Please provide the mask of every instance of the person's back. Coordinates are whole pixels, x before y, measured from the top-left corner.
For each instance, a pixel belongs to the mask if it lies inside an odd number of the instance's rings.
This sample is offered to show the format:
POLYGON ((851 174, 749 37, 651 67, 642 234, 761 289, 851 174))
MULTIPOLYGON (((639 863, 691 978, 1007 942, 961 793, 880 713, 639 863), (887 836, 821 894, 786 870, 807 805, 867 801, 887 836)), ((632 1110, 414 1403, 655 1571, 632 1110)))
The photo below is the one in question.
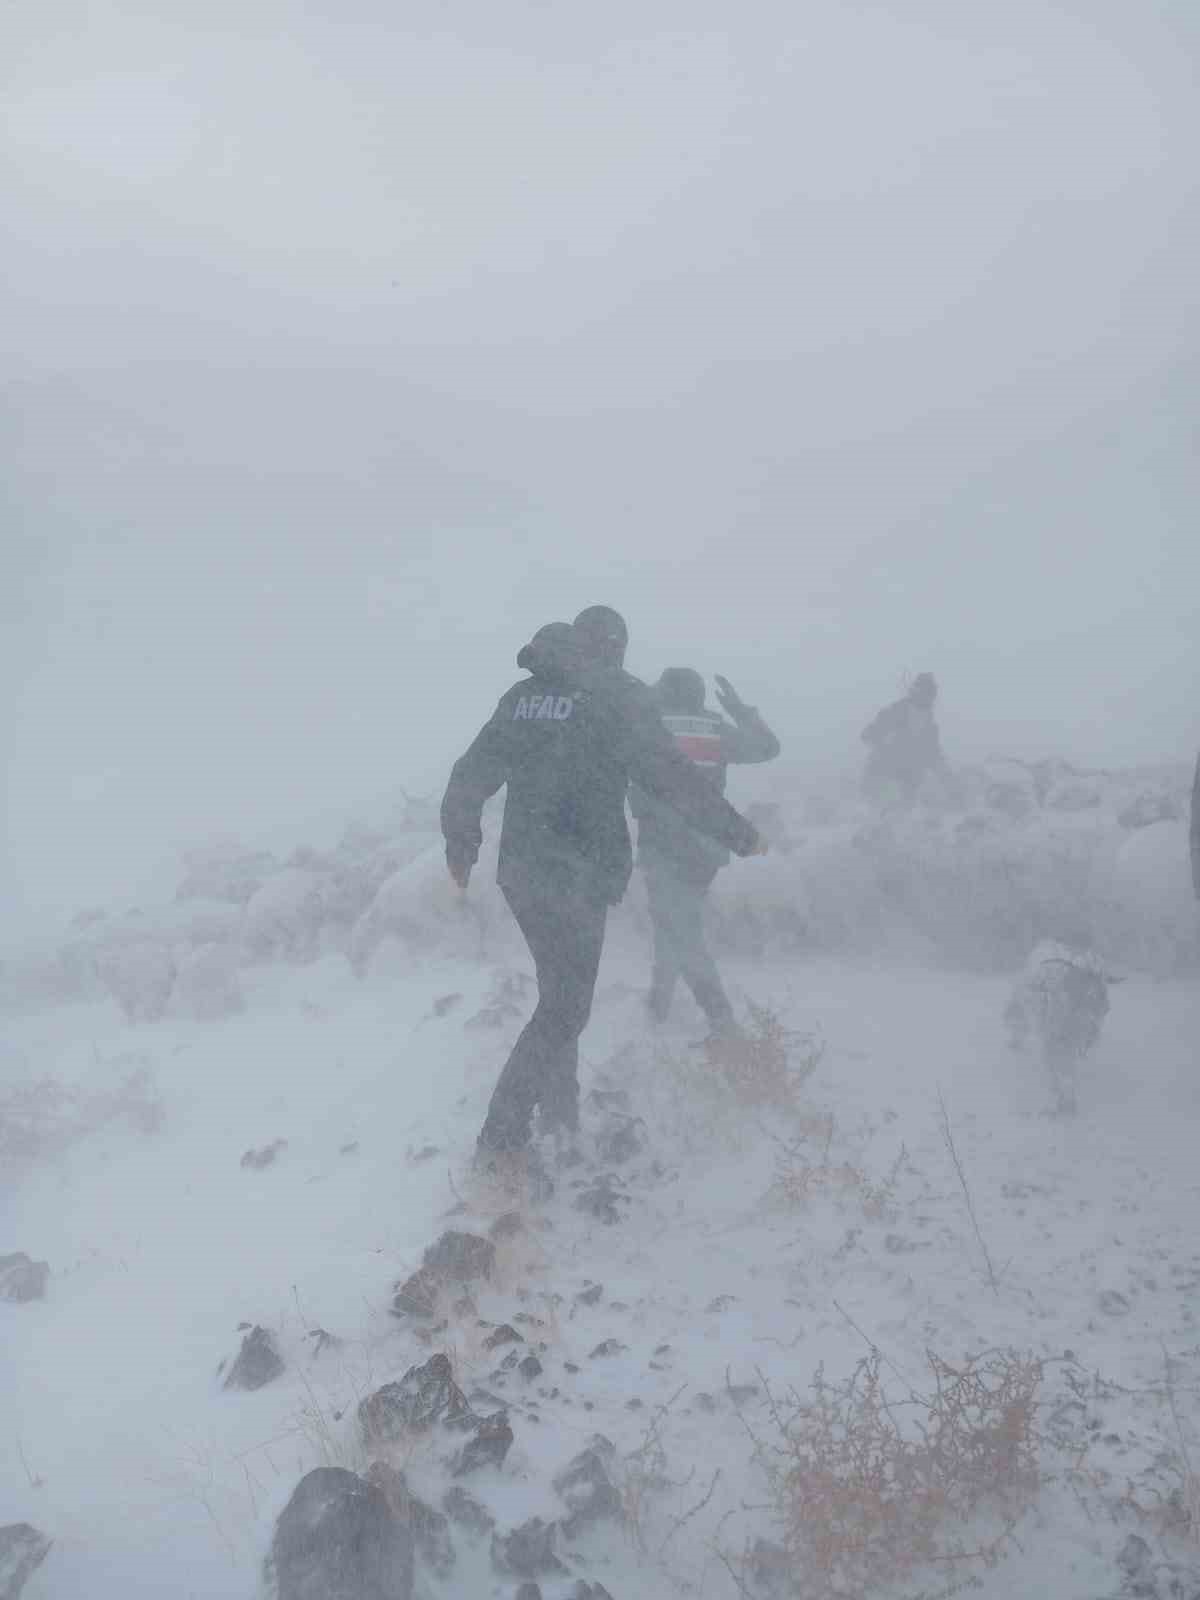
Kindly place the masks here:
POLYGON ((521 653, 517 661, 532 674, 504 693, 492 718, 454 768, 442 806, 442 824, 452 865, 473 865, 481 840, 480 815, 484 801, 504 783, 507 789, 497 881, 505 889, 594 893, 612 905, 623 896, 632 869, 632 851, 623 808, 630 779, 669 799, 673 814, 687 816, 694 826, 718 835, 722 845, 746 854, 758 839, 754 829, 726 804, 716 787, 697 784, 693 766, 663 729, 652 691, 618 666, 593 663, 581 656, 566 624, 550 624, 521 653))
POLYGON ((452 771, 441 811, 448 869, 465 889, 482 841, 482 805, 504 784, 507 790, 497 878, 534 958, 538 976, 539 1004, 500 1075, 480 1138, 480 1156, 490 1165, 527 1147, 534 1106, 540 1106, 545 1128, 572 1131, 578 1124, 577 1044, 589 1016, 608 907, 621 899, 632 871, 632 852, 623 808, 630 778, 673 806, 722 845, 746 855, 763 849, 755 830, 695 770, 661 725, 650 690, 623 671, 625 623, 607 607, 581 612, 574 625, 550 624, 517 657, 531 675, 504 693, 492 717, 452 771))
MULTIPOLYGON (((645 875, 654 937, 653 973, 647 1003, 652 1020, 666 1021, 679 977, 683 977, 716 1035, 735 1032, 733 1009, 704 936, 705 895, 716 873, 729 861, 729 851, 695 829, 671 806, 635 787, 631 793, 631 807, 638 822, 638 862, 645 875)), ((665 670, 654 690, 664 726, 678 748, 715 793, 724 793, 728 764, 766 762, 779 754, 779 742, 755 709, 742 702, 726 679, 717 678, 719 697, 732 722, 706 708, 704 679, 690 667, 665 670)))
MULTIPOLYGON (((718 678, 718 695, 731 720, 706 706, 704 679, 692 668, 665 669, 653 691, 663 724, 681 754, 685 755, 720 795, 726 792, 728 766, 732 764, 759 764, 775 759, 780 751, 779 741, 754 708, 743 703, 724 678, 718 678)), ((638 825, 638 860, 644 864, 651 857, 663 858, 689 878, 707 883, 729 860, 729 851, 697 832, 673 809, 634 785, 630 793, 630 807, 638 825)))
POLYGON ((862 733, 862 741, 868 745, 869 753, 863 780, 866 791, 877 798, 887 799, 894 789, 904 801, 911 801, 925 776, 931 772, 943 770, 944 762, 934 711, 938 686, 930 673, 920 673, 904 697, 882 709, 862 733))

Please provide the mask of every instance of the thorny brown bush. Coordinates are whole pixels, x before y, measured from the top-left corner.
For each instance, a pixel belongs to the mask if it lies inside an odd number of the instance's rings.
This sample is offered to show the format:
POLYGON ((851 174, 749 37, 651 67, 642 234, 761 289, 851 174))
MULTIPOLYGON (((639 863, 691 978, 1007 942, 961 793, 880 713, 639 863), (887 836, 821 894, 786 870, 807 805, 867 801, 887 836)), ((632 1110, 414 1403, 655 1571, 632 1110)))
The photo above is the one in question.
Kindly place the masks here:
POLYGON ((837 1128, 832 1114, 803 1121, 796 1136, 787 1140, 778 1139, 774 1175, 767 1199, 789 1209, 802 1209, 823 1195, 839 1205, 855 1204, 866 1219, 874 1221, 890 1217, 894 1213, 897 1184, 908 1162, 908 1151, 903 1144, 885 1176, 872 1177, 856 1159, 834 1157, 833 1146, 837 1128))
POLYGON ((751 1431, 759 1461, 766 1473, 790 1590, 800 1600, 855 1600, 931 1569, 954 1590, 972 1565, 998 1562, 1017 1521, 1032 1503, 1040 1484, 1034 1416, 1043 1367, 1036 1358, 1010 1350, 992 1350, 954 1365, 927 1351, 933 1391, 896 1401, 886 1395, 880 1371, 885 1359, 874 1349, 842 1384, 831 1383, 819 1367, 806 1400, 793 1391, 782 1402, 768 1392, 772 1427, 769 1439, 751 1431), (985 1514, 992 1520, 986 1537, 965 1543, 960 1529, 985 1514))
POLYGON ((754 1121, 745 1112, 785 1113, 790 1119, 800 1114, 802 1089, 821 1061, 825 1046, 821 1037, 788 1030, 771 1008, 749 1005, 751 1024, 745 1036, 726 1040, 711 1039, 681 1052, 659 1048, 653 1073, 647 1080, 642 1102, 652 1107, 664 1131, 692 1151, 721 1147, 739 1150, 758 1132, 754 1121))
POLYGON ((747 1002, 752 1026, 745 1034, 728 1038, 712 1037, 703 1045, 707 1068, 717 1071, 740 1104, 789 1111, 796 1107, 798 1093, 816 1069, 824 1054, 824 1043, 818 1037, 788 1030, 773 1009, 747 1002))

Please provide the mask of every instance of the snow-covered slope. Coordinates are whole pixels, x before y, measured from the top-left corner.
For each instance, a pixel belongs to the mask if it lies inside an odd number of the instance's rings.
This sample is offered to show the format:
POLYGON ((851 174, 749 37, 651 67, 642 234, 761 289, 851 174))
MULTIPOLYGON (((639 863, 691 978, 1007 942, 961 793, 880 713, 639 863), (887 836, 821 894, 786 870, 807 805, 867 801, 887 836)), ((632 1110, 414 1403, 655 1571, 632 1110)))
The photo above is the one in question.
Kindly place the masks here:
MULTIPOLYGON (((768 1008, 789 1033, 790 1085, 693 1048, 700 1022, 683 996, 667 1029, 650 1032, 640 1009, 646 954, 637 897, 615 920, 583 1053, 590 1161, 557 1173, 555 1194, 537 1203, 487 1187, 469 1173, 470 1150, 498 1069, 532 1002, 527 960, 481 870, 465 905, 447 887, 435 852, 403 851, 342 916, 343 943, 300 930, 300 963, 238 948, 241 1008, 201 1021, 177 1005, 135 1026, 92 984, 69 1003, 12 1010, 0 1059, 0 1255, 20 1251, 51 1268, 45 1298, 0 1303, 0 1523, 31 1522, 55 1542, 23 1590, 28 1600, 222 1599, 256 1593, 277 1517, 303 1474, 317 1465, 369 1467, 356 1409, 370 1394, 443 1349, 475 1403, 508 1407, 515 1440, 504 1462, 467 1480, 503 1531, 534 1517, 563 1521, 554 1475, 601 1433, 625 1515, 557 1538, 561 1570, 540 1580, 547 1600, 599 1581, 616 1598, 767 1592, 772 1542, 792 1540, 768 1466, 819 1367, 834 1385, 874 1358, 891 1401, 929 1392, 929 1351, 952 1365, 994 1349, 1037 1371, 1034 1443, 1044 1481, 995 1567, 976 1566, 984 1595, 1051 1594, 1069 1600, 1172 1591, 1137 1589, 1115 1563, 1131 1533, 1148 1540, 1150 1563, 1186 1562, 1200 1532, 1187 1518, 1186 1451, 1196 1463, 1200 1368, 1200 986, 1131 969, 1083 1072, 1078 1117, 1052 1120, 1038 1063, 1007 1051, 1001 1020, 1010 979, 930 961, 817 951, 777 921, 801 862, 851 847, 809 836, 793 851, 727 873, 718 918, 738 999, 768 1008), (392 1292, 446 1227, 485 1234, 515 1206, 495 1274, 450 1309, 446 1326, 392 1314, 392 1292), (269 1329, 286 1369, 254 1393, 222 1387, 247 1325, 269 1329), (487 1339, 503 1323, 516 1327, 543 1371, 525 1379, 487 1339)), ((492 1568, 489 1540, 456 1530, 453 1572, 418 1563, 418 1595, 515 1595, 519 1579, 492 1568)), ((388 1454, 417 1494, 437 1504, 448 1484, 449 1442, 431 1434, 388 1454)), ((899 1593, 946 1587, 946 1570, 914 1573, 899 1593)), ((997 1532, 984 1520, 952 1532, 968 1546, 997 1532)), ((1157 918, 1165 895, 1146 890, 1141 914, 1157 918)))

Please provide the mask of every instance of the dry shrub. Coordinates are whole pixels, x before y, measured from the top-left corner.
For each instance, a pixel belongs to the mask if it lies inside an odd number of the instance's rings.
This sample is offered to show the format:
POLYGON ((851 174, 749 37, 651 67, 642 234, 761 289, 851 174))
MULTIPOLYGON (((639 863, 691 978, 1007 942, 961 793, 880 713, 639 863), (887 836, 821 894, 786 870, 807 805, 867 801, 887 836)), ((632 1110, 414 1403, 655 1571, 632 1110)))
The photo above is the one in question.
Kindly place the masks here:
POLYGON ((1200 1546, 1200 1473, 1197 1469, 1181 1412, 1175 1377, 1175 1363, 1163 1347, 1164 1387, 1173 1428, 1173 1444, 1167 1455, 1178 1481, 1171 1502, 1177 1513, 1175 1532, 1195 1546, 1200 1546))
POLYGON ((747 1033, 729 1038, 712 1037, 704 1043, 706 1065, 721 1075, 739 1104, 779 1110, 795 1110, 799 1091, 815 1071, 824 1054, 824 1043, 817 1037, 787 1029, 772 1008, 747 1003, 752 1025, 747 1033))
POLYGON ((804 1118, 797 1136, 788 1140, 776 1139, 777 1151, 774 1176, 767 1199, 789 1209, 803 1209, 820 1197, 832 1199, 838 1205, 853 1204, 869 1221, 882 1220, 894 1215, 897 1184, 909 1157, 903 1144, 885 1176, 872 1178, 857 1160, 834 1158, 832 1147, 838 1126, 831 1112, 817 1116, 804 1118))
POLYGON ((1068 1367, 1064 1377, 1071 1397, 1054 1412, 1049 1442, 1070 1458, 1066 1477, 1082 1501, 1096 1495, 1109 1513, 1131 1513, 1161 1539, 1178 1541, 1182 1545, 1200 1549, 1200 1453, 1195 1445, 1197 1384, 1179 1381, 1188 1361, 1200 1357, 1200 1346, 1180 1355, 1171 1355, 1162 1347, 1163 1380, 1140 1389, 1129 1389, 1095 1372, 1089 1376, 1068 1367), (1114 1475, 1107 1467, 1093 1465, 1089 1455, 1100 1431, 1095 1425, 1098 1404, 1148 1399, 1160 1408, 1160 1423, 1139 1440, 1146 1457, 1141 1469, 1126 1477, 1123 1492, 1113 1501, 1114 1475))
POLYGON ((802 1088, 822 1060, 825 1046, 819 1036, 787 1030, 772 1009, 750 1005, 751 1027, 742 1038, 711 1039, 685 1052, 659 1051, 654 1072, 645 1079, 647 1094, 658 1100, 658 1113, 663 1131, 693 1152, 717 1146, 738 1151, 758 1132, 755 1122, 743 1116, 746 1110, 800 1117, 802 1088))
POLYGON ((697 1484, 697 1469, 694 1464, 682 1478, 672 1477, 664 1437, 664 1429, 686 1385, 654 1410, 638 1446, 612 1463, 613 1481, 620 1499, 622 1525, 639 1555, 661 1561, 668 1547, 709 1504, 722 1473, 716 1468, 705 1484, 697 1484), (661 1514, 660 1502, 667 1495, 673 1495, 681 1508, 668 1518, 661 1514))
POLYGON ((678 1486, 670 1475, 662 1430, 678 1397, 678 1392, 668 1402, 656 1408, 645 1429, 639 1445, 621 1458, 614 1468, 614 1479, 621 1503, 623 1524, 635 1547, 643 1554, 649 1553, 651 1523, 656 1502, 665 1491, 678 1486))
POLYGON ((881 1354, 873 1349, 843 1384, 832 1384, 818 1368, 809 1401, 792 1392, 782 1403, 768 1393, 773 1429, 769 1442, 753 1435, 759 1460, 766 1471, 792 1590, 798 1600, 857 1600, 929 1568, 940 1569, 953 1590, 973 1564, 994 1565, 1018 1520, 1032 1503, 1040 1484, 1035 1427, 1036 1398, 1042 1379, 1041 1362, 1011 1350, 995 1350, 967 1359, 957 1367, 927 1351, 933 1393, 894 1402, 883 1391, 881 1354), (991 1534, 966 1544, 957 1530, 986 1513, 992 1520, 991 1534))

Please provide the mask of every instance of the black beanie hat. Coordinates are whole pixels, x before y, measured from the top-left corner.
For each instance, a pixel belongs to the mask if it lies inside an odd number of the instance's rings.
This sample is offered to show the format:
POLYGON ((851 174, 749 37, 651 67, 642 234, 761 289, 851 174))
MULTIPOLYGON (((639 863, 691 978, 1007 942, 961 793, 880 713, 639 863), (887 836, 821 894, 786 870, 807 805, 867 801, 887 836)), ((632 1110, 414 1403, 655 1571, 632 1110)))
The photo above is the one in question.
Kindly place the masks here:
POLYGON ((705 703, 705 683, 701 675, 692 668, 668 668, 663 671, 655 687, 656 698, 664 711, 683 713, 701 713, 705 703))
POLYGON ((586 608, 575 618, 574 627, 581 650, 591 659, 620 665, 623 660, 628 640, 628 631, 623 618, 612 608, 601 605, 586 608))

